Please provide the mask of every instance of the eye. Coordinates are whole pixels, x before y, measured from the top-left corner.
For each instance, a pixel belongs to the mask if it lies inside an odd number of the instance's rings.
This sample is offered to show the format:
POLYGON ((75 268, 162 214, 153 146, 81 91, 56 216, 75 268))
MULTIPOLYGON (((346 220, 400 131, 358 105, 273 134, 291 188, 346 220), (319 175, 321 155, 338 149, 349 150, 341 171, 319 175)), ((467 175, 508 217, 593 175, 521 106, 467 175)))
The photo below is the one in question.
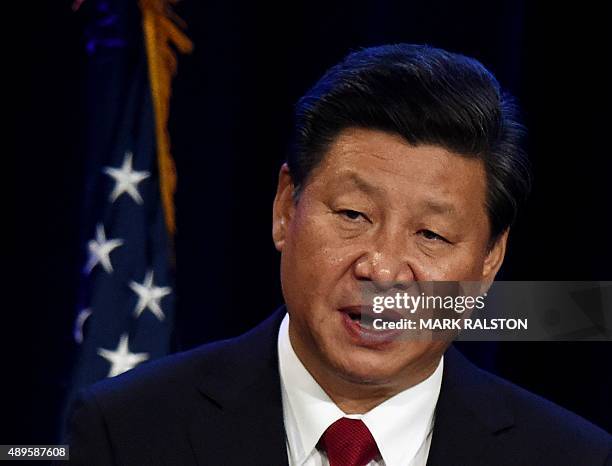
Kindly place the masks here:
POLYGON ((337 211, 338 214, 347 219, 351 221, 355 221, 361 219, 367 220, 367 219, 364 214, 358 211, 349 209, 344 209, 337 211))
POLYGON ((419 234, 429 241, 442 241, 448 243, 450 242, 447 239, 440 235, 430 230, 426 229, 419 231, 419 234))

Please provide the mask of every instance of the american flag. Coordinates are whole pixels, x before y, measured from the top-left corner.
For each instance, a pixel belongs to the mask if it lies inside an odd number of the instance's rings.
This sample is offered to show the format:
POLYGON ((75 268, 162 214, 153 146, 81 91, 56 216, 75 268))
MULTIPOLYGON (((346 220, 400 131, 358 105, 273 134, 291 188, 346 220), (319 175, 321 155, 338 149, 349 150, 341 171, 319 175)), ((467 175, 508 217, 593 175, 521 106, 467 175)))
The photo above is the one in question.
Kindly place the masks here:
POLYGON ((74 337, 79 346, 79 357, 75 368, 72 392, 103 378, 115 376, 170 352, 175 306, 173 258, 171 238, 166 225, 162 203, 156 149, 156 136, 153 103, 139 9, 136 2, 90 0, 81 10, 89 9, 90 24, 86 31, 89 60, 86 112, 88 130, 86 138, 86 183, 83 218, 83 259, 80 305, 75 318, 74 337))

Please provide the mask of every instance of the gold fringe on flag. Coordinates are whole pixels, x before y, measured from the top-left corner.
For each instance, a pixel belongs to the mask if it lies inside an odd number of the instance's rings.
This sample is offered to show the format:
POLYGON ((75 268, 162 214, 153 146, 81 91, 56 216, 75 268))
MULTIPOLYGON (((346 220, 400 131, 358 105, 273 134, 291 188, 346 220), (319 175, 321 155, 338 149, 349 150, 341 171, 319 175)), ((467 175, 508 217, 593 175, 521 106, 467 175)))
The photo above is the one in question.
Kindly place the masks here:
POLYGON ((170 152, 170 142, 167 124, 169 115, 171 88, 171 81, 176 72, 177 64, 175 49, 182 53, 190 53, 193 47, 192 43, 183 32, 185 24, 170 8, 170 4, 176 2, 172 0, 139 0, 139 5, 141 10, 144 35, 155 119, 155 125, 158 166, 160 181, 160 189, 165 218, 166 227, 172 236, 176 230, 174 196, 176 188, 176 168, 170 152))

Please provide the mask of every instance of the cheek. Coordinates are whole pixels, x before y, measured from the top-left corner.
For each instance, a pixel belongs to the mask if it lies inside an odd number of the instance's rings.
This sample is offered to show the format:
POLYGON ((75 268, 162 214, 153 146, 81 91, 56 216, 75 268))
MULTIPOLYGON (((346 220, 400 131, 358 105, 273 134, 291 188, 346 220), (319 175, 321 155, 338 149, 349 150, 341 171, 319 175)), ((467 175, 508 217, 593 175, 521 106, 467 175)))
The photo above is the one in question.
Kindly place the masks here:
POLYGON ((281 258, 281 270, 284 294, 287 300, 297 303, 301 302, 311 308, 318 301, 333 297, 333 291, 351 263, 351 255, 347 248, 340 247, 332 231, 321 216, 306 211, 298 210, 289 227, 286 241, 281 258))
POLYGON ((476 281, 481 280, 484 261, 484 259, 480 251, 475 248, 470 248, 466 247, 435 257, 422 257, 416 258, 411 261, 411 266, 414 272, 416 280, 423 281, 476 281))
POLYGON ((311 269, 316 275, 341 274, 348 269, 358 254, 359 248, 355 241, 344 238, 334 222, 334 218, 322 208, 310 205, 306 205, 303 209, 297 210, 289 231, 289 241, 292 254, 301 261, 296 266, 311 269))

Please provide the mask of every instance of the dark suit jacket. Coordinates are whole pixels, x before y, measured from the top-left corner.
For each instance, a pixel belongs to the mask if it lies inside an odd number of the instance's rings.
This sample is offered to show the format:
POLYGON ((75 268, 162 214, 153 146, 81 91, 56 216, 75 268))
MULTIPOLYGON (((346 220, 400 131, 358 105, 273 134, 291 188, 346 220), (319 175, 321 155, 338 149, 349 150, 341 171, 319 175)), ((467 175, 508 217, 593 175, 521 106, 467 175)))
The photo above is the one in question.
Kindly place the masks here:
MULTIPOLYGON (((274 466, 287 464, 287 458, 276 345, 278 329, 284 313, 283 308, 250 332, 235 339, 218 342, 147 364, 115 378, 102 381, 85 392, 75 405, 71 419, 69 439, 71 463, 89 466, 102 465, 257 465, 274 466)), ((506 466, 591 466, 612 465, 612 437, 576 415, 473 366, 452 346, 446 353, 442 386, 438 403, 428 466, 506 466)))

